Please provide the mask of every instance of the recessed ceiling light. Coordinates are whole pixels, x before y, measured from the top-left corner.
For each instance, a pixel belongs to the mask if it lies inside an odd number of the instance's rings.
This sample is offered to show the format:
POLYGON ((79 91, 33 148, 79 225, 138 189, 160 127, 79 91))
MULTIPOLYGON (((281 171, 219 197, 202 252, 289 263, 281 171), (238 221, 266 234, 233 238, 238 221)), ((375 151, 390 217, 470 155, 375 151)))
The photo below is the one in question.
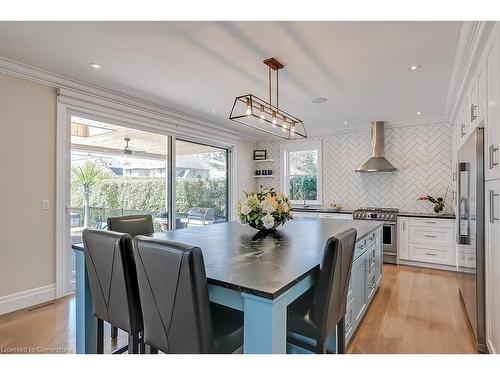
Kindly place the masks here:
POLYGON ((419 115, 421 115, 423 113, 419 111, 418 110, 416 114, 419 115))
POLYGON ((212 112, 217 112, 217 109, 213 108, 209 110, 212 112))
POLYGON ((422 67, 419 65, 412 65, 408 67, 408 69, 413 71, 418 70, 422 67))
POLYGON ((328 100, 327 98, 319 97, 314 99, 313 98, 312 103, 319 104, 326 102, 328 100))
POLYGON ((92 63, 88 64, 91 65, 89 66, 95 69, 102 69, 102 66, 100 64, 96 63, 92 63))
POLYGON ((348 125, 350 123, 348 121, 344 121, 344 125, 348 125))

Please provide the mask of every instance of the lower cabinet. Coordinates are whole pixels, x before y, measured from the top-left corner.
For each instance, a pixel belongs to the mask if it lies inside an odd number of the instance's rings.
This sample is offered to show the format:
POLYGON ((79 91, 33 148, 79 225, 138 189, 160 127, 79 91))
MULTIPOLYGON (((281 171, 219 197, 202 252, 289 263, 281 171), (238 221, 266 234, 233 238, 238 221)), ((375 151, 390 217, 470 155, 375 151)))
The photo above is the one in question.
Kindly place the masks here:
POLYGON ((454 232, 454 219, 443 219, 439 218, 435 219, 408 217, 400 217, 398 220, 398 256, 402 264, 406 261, 417 262, 423 266, 427 263, 429 265, 440 265, 448 267, 452 266, 456 266, 456 250, 454 232))
POLYGON ((380 227, 376 231, 357 243, 356 247, 355 256, 351 272, 351 278, 349 284, 345 321, 346 337, 346 343, 349 343, 363 318, 371 301, 375 295, 375 293, 380 284, 382 276, 382 231, 380 227))

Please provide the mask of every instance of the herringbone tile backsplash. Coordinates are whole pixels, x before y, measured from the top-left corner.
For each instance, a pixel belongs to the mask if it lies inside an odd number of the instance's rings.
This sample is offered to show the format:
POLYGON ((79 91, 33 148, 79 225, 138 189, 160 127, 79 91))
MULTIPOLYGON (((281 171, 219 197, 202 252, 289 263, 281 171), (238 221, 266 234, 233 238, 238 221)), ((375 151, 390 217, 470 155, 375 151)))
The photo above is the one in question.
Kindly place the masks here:
MULTIPOLYGON (((432 212, 433 206, 430 202, 417 201, 418 196, 427 194, 436 197, 443 196, 448 188, 446 200, 446 212, 452 212, 452 132, 449 124, 445 122, 403 127, 385 127, 385 157, 399 170, 389 173, 378 173, 368 174, 358 173, 354 170, 371 156, 369 130, 341 133, 315 138, 322 140, 323 162, 323 207, 328 207, 331 202, 340 202, 345 209, 354 209, 362 206, 395 207, 408 212, 432 212)), ((280 141, 276 142, 258 143, 258 149, 267 149, 268 157, 276 161, 255 165, 259 168, 273 168, 274 178, 259 178, 257 184, 267 188, 273 187, 280 190, 280 141)))

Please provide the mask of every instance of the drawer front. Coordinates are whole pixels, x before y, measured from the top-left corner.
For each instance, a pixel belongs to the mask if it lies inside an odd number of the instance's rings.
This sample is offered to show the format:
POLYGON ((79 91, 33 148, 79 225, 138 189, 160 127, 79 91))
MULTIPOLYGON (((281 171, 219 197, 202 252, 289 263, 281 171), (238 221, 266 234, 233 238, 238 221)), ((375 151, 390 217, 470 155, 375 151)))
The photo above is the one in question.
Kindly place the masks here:
POLYGON ((368 300, 371 300, 372 297, 375 292, 377 283, 377 277, 375 272, 372 273, 372 274, 368 276, 367 286, 367 290, 368 300))
POLYGON ((452 219, 441 219, 419 218, 410 218, 410 225, 413 226, 420 226, 430 228, 449 228, 453 229, 454 227, 454 220, 452 219))
POLYGON ((376 241, 376 232, 374 231, 367 236, 366 241, 367 247, 370 247, 374 245, 376 241))
POLYGON ((450 246, 433 246, 417 244, 411 244, 410 246, 411 260, 420 261, 431 263, 450 265, 454 264, 453 263, 453 257, 454 247, 450 246))
POLYGON ((345 331, 346 341, 348 342, 350 339, 354 329, 354 324, 352 304, 348 304, 346 308, 345 323, 345 331))
POLYGON ((331 213, 330 213, 319 213, 317 214, 319 218, 327 218, 334 219, 347 220, 352 219, 352 214, 331 213))
POLYGON ((349 304, 353 301, 352 284, 352 275, 349 280, 348 290, 347 299, 347 304, 349 304))
POLYGON ((368 251, 367 257, 367 261, 368 273, 369 275, 375 271, 376 265, 376 249, 373 245, 368 251))
POLYGON ((315 213, 307 212, 293 212, 293 217, 298 218, 316 218, 319 216, 315 213))
POLYGON ((410 229, 410 243, 428 244, 433 245, 439 244, 446 245, 454 245, 453 228, 429 228, 417 226, 412 226, 410 229))

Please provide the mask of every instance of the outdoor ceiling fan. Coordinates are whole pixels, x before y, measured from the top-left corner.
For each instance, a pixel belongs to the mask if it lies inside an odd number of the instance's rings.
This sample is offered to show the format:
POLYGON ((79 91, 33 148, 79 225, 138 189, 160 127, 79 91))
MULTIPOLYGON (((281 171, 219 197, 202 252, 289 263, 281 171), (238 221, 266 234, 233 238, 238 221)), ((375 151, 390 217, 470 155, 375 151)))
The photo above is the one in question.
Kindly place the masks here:
POLYGON ((134 151, 129 147, 129 143, 131 139, 127 137, 123 139, 126 143, 126 145, 122 151, 122 152, 125 156, 129 156, 133 155, 134 151))

